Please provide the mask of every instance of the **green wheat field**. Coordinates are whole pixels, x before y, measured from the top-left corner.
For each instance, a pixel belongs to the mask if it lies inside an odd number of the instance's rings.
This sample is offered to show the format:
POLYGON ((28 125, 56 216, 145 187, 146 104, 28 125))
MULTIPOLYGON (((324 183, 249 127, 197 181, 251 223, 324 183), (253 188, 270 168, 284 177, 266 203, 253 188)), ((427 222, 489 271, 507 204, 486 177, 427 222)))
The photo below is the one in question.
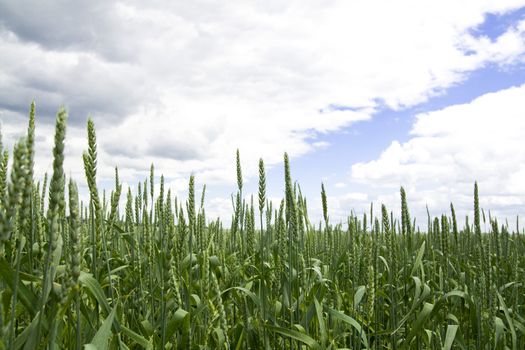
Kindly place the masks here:
POLYGON ((174 198, 151 166, 150 177, 138 183, 136 192, 122 187, 115 168, 115 185, 107 199, 97 187, 97 143, 94 123, 89 119, 84 163, 85 179, 69 179, 63 169, 67 114, 63 108, 57 112, 51 176, 38 183, 34 179, 35 104, 30 109, 27 135, 16 143, 12 152, 3 148, 0 164, 0 349, 498 349, 525 349, 524 238, 518 223, 503 224, 480 209, 477 184, 473 184, 472 218, 466 218, 464 227, 458 227, 453 205, 445 216, 428 218, 428 232, 421 232, 411 217, 404 189, 400 188, 401 213, 392 213, 383 204, 380 218, 370 214, 357 217, 351 214, 345 223, 330 223, 326 191, 321 187, 324 222, 309 222, 306 200, 292 177, 288 156, 284 154, 285 192, 278 208, 266 199, 264 160, 259 160, 259 190, 251 199, 243 190, 241 162, 237 152, 237 189, 234 193, 231 226, 206 217, 205 197, 195 198, 195 182, 193 176, 188 179, 187 202, 174 198), (76 181, 87 181, 90 195, 89 203, 80 202, 76 181), (159 194, 154 191, 156 182, 160 183, 159 194))

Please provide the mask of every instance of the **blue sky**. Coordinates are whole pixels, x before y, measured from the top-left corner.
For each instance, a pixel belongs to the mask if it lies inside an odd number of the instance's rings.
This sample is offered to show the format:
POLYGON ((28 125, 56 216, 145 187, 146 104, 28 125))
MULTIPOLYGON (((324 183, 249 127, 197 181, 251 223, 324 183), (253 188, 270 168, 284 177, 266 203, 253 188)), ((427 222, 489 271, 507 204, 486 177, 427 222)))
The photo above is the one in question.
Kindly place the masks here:
POLYGON ((455 1, 353 2, 335 1, 315 3, 267 1, 236 4, 169 1, 141 4, 131 1, 96 1, 75 6, 52 1, 44 5, 32 0, 0 4, 0 114, 5 142, 10 146, 23 132, 30 100, 37 102, 37 174, 50 170, 54 113, 63 104, 70 112, 66 167, 85 193, 81 154, 86 147, 85 122, 90 115, 97 125, 100 153, 99 180, 102 187, 111 188, 114 165, 119 167, 122 180, 134 190, 137 181, 147 177, 152 161, 175 193, 184 199, 189 175, 195 174, 198 184, 208 184, 208 215, 229 219, 231 193, 235 191, 235 149, 241 150, 247 193, 256 192, 258 157, 263 157, 268 167, 269 196, 276 200, 283 195, 283 152, 290 153, 293 175, 309 200, 314 220, 320 217, 320 183, 325 182, 333 221, 344 220, 351 210, 361 213, 372 202, 398 210, 398 189, 402 185, 406 187, 414 216, 424 216, 427 203, 435 215, 446 211, 453 200, 461 216, 470 213, 473 181, 479 181, 485 207, 504 218, 523 214, 525 187, 519 180, 525 173, 525 154, 519 148, 524 127, 525 100, 520 95, 525 88, 525 1, 481 1, 459 4, 455 1), (53 18, 70 18, 72 22, 59 25, 53 18))
MULTIPOLYGON (((336 193, 340 191, 337 185, 348 182, 350 168, 349 164, 377 159, 380 155, 393 141, 405 142, 411 139, 410 132, 414 123, 416 114, 439 110, 454 105, 468 103, 482 95, 525 84, 525 68, 523 64, 519 64, 503 69, 493 65, 471 72, 464 81, 425 102, 412 107, 399 110, 385 108, 375 115, 373 119, 361 122, 333 133, 317 136, 316 140, 327 142, 329 146, 306 156, 294 159, 291 161, 294 176, 306 193, 312 195, 314 200, 319 201, 321 182, 325 183, 329 192, 336 193)), ((278 197, 283 188, 283 170, 281 166, 270 170, 267 175, 269 184, 273 189, 272 194, 278 197)), ((499 27, 496 31, 483 25, 483 34, 493 37, 502 31, 499 27)), ((524 10, 519 10, 505 17, 505 23, 509 23, 509 18, 520 19, 524 10)), ((350 185, 350 189, 359 192, 366 191, 362 185, 350 185)), ((255 193, 256 189, 254 180, 249 186, 249 192, 255 193)), ((516 211, 514 215, 520 215, 523 211, 516 211)), ((232 186, 221 190, 228 192, 232 186)), ((489 23, 494 23, 494 19, 490 19, 489 23)), ((454 202, 454 197, 449 199, 454 202)))
MULTIPOLYGON (((498 91, 525 83, 525 66, 522 62, 512 66, 504 68, 489 64, 488 66, 468 73, 465 80, 445 90, 440 94, 421 104, 399 110, 394 110, 387 107, 382 108, 371 120, 357 123, 353 126, 329 135, 321 135, 319 139, 330 143, 330 147, 295 161, 294 167, 298 174, 303 174, 305 180, 309 182, 317 178, 327 177, 334 183, 345 179, 349 164, 378 158, 380 154, 394 139, 403 142, 410 140, 410 132, 416 114, 442 109, 451 105, 468 103, 478 97, 487 93, 498 91), (323 172, 321 176, 312 172, 311 169, 331 169, 329 173, 323 172), (318 168, 311 168, 311 163, 318 164, 318 168)), ((521 8, 503 15, 491 14, 486 15, 483 23, 471 30, 476 37, 485 36, 493 40, 504 33, 510 26, 525 18, 525 8, 521 8)))
POLYGON ((472 33, 477 36, 486 36, 493 40, 497 39, 501 35, 508 29, 508 27, 523 19, 525 15, 525 8, 519 8, 502 14, 500 13, 488 13, 485 15, 483 23, 479 25, 472 29, 472 33))
MULTIPOLYGON (((321 181, 327 184, 328 191, 339 193, 338 184, 347 186, 351 164, 377 159, 380 155, 393 141, 405 142, 411 139, 410 134, 417 114, 440 110, 452 105, 466 104, 483 95, 525 84, 525 65, 521 62, 517 62, 512 65, 503 67, 491 64, 468 73, 463 80, 421 103, 407 108, 393 109, 386 106, 381 107, 372 119, 356 123, 351 126, 332 133, 316 135, 315 140, 325 142, 329 145, 306 156, 291 160, 294 177, 306 193, 312 195, 315 200, 319 202, 321 181)), ((486 37, 494 41, 507 30, 525 17, 525 8, 520 8, 505 14, 486 14, 482 24, 470 30, 475 37, 486 37)), ((278 190, 273 192, 276 197, 283 188, 282 181, 284 175, 281 167, 269 170, 269 184, 278 190)), ((359 192, 364 190, 362 185, 350 185, 350 189, 359 192)), ((353 108, 344 106, 337 106, 333 108, 343 110, 353 108)), ((253 183, 249 191, 255 192, 256 188, 253 183)), ((515 215, 522 214, 517 210, 515 215)))
POLYGON ((328 135, 320 135, 319 140, 329 142, 330 146, 305 157, 294 160, 294 168, 308 183, 315 177, 319 178, 328 177, 332 183, 343 181, 347 174, 349 164, 378 158, 381 152, 393 141, 404 142, 410 140, 410 131, 417 114, 441 109, 451 105, 468 103, 477 97, 525 83, 525 66, 521 64, 504 70, 494 66, 477 70, 469 74, 465 81, 445 91, 442 95, 431 98, 426 102, 410 108, 395 110, 385 108, 375 115, 373 119, 357 123, 350 127, 328 135), (323 171, 321 176, 311 170, 323 171), (317 164, 319 167, 310 167, 312 163, 317 164), (331 172, 326 172, 327 168, 331 172))

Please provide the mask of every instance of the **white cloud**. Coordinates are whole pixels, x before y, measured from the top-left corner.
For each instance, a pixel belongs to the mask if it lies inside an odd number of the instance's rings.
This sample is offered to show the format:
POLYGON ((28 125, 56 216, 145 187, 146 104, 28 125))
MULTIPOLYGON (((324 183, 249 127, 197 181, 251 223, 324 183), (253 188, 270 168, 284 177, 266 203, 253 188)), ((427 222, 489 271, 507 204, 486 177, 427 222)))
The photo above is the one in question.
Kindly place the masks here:
POLYGON ((424 207, 427 203, 434 214, 448 212, 450 200, 454 202, 462 215, 471 211, 473 204, 473 185, 476 180, 480 187, 480 202, 485 209, 509 218, 524 213, 515 211, 525 205, 525 184, 522 179, 525 174, 525 151, 522 145, 525 132, 525 85, 482 95, 469 103, 451 106, 443 109, 418 115, 411 131, 412 138, 405 143, 393 142, 381 155, 377 160, 353 165, 351 171, 351 179, 359 183, 374 186, 377 192, 393 193, 392 198, 386 198, 385 203, 398 207, 399 200, 397 194, 400 184, 405 186, 414 209, 418 209, 419 218, 424 217, 424 207))

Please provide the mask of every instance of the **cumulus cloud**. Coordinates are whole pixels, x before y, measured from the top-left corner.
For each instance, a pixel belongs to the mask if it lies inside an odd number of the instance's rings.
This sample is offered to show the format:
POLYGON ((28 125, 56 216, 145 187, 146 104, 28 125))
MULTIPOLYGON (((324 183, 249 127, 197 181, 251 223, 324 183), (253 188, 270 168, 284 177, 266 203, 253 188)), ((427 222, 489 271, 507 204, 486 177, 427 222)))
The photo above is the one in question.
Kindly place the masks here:
MULTIPOLYGON (((478 181, 481 193, 481 203, 487 210, 491 210, 497 215, 510 218, 523 213, 516 212, 516 208, 522 207, 525 203, 525 184, 522 179, 525 174, 525 151, 522 146, 522 140, 525 133, 525 84, 481 96, 466 104, 450 106, 440 110, 417 115, 411 133, 411 139, 403 144, 395 141, 375 160, 369 162, 354 164, 351 169, 352 181, 373 186, 385 193, 392 193, 391 198, 384 198, 385 202, 397 208, 399 200, 396 195, 400 185, 405 185, 414 207, 423 208, 427 203, 435 214, 447 212, 450 201, 454 201, 462 214, 466 214, 472 210, 474 181, 478 181)), ((425 217, 422 209, 419 216, 425 217)))
MULTIPOLYGON (((197 1, 99 1, 70 4, 63 1, 37 1, 0 2, 0 113, 7 142, 11 141, 24 130, 26 109, 33 98, 37 103, 39 135, 44 135, 37 156, 37 172, 49 169, 53 118, 58 105, 65 104, 70 110, 69 149, 68 172, 80 179, 82 175, 81 151, 86 145, 84 126, 87 115, 92 115, 98 128, 101 179, 111 179, 114 165, 120 165, 122 180, 132 182, 147 173, 150 162, 155 162, 159 173, 168 174, 174 182, 194 172, 202 183, 233 183, 234 151, 239 147, 245 160, 263 156, 267 165, 281 163, 283 150, 296 158, 330 145, 317 139, 320 134, 338 131, 354 123, 370 119, 379 108, 401 109, 419 104, 468 78, 468 73, 490 64, 500 66, 521 62, 524 51, 525 22, 516 23, 495 39, 475 34, 474 29, 483 23, 486 13, 504 14, 525 6, 525 1, 470 1, 459 4, 455 1, 319 1, 307 2, 251 1, 240 3, 197 1)), ((254 161, 244 170, 247 177, 257 174, 254 161)), ((441 167, 421 169, 424 174, 441 174, 441 167)), ((387 151, 396 155, 402 146, 398 144, 387 151)))

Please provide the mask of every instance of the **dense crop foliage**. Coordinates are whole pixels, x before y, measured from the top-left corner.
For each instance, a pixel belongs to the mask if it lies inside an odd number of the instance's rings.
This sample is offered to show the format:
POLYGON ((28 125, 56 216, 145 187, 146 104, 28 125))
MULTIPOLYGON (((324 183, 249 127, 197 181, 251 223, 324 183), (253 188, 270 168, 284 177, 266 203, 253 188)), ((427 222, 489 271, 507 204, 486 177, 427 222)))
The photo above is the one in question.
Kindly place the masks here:
POLYGON ((57 348, 72 349, 140 348, 217 349, 521 349, 525 349, 524 241, 518 226, 511 228, 484 214, 479 205, 477 184, 474 190, 474 222, 458 228, 453 205, 449 214, 428 219, 428 231, 421 233, 410 216, 405 191, 401 188, 401 214, 396 216, 383 205, 380 216, 350 216, 344 225, 330 223, 329 204, 323 184, 321 191, 324 222, 317 227, 308 220, 307 205, 299 187, 292 179, 288 156, 284 155, 285 177, 284 199, 275 209, 266 197, 265 166, 260 159, 258 197, 245 200, 240 156, 237 152, 237 191, 232 197, 233 213, 230 227, 223 227, 221 221, 206 218, 204 193, 197 199, 195 178, 190 177, 187 201, 179 202, 164 185, 164 177, 156 177, 152 165, 150 177, 138 184, 136 193, 122 187, 115 169, 115 188, 108 197, 97 188, 97 143, 94 123, 88 120, 88 143, 83 158, 90 198, 89 203, 79 203, 77 187, 73 179, 66 179, 63 169, 66 111, 57 112, 53 170, 49 182, 36 183, 33 178, 35 110, 32 104, 27 135, 15 144, 9 168, 7 150, 0 151, 0 348, 12 349, 57 348))

